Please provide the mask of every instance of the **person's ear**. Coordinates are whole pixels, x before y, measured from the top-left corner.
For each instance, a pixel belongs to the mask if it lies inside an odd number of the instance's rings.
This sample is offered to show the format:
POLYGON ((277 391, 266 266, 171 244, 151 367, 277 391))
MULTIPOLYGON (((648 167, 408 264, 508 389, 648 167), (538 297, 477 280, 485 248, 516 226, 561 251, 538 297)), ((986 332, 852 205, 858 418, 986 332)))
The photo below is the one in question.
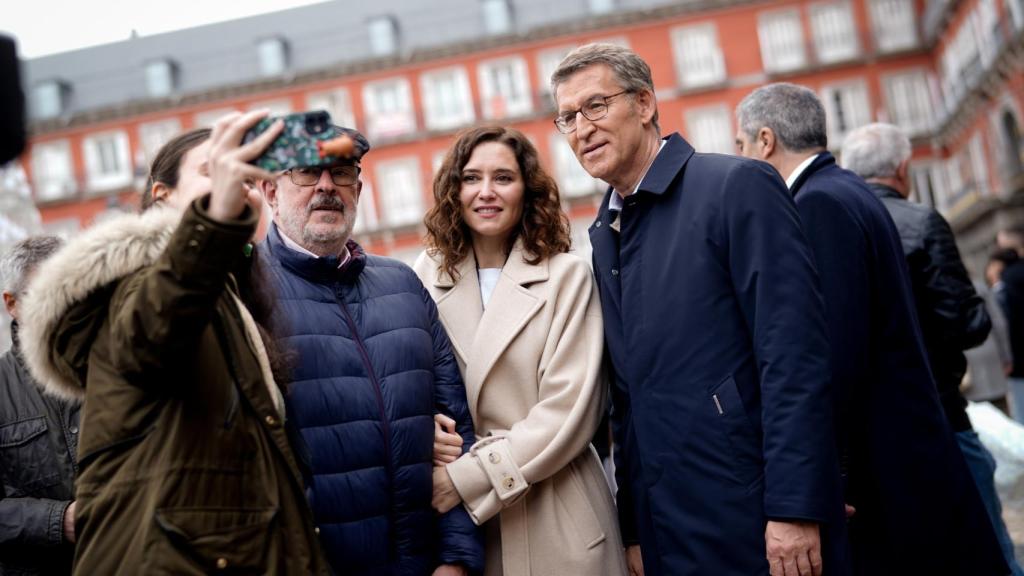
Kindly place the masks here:
POLYGON ((773 130, 767 127, 763 127, 758 130, 754 145, 756 150, 758 150, 762 160, 766 160, 771 157, 774 152, 776 145, 776 137, 773 130))
POLYGON ((647 126, 652 122, 656 109, 656 102, 654 94, 649 89, 641 89, 634 94, 634 100, 636 108, 644 125, 647 126))
POLYGON ((150 192, 154 203, 165 201, 169 197, 173 190, 163 182, 155 182, 152 186, 150 192))
POLYGON ((3 291, 2 296, 4 303, 5 308, 10 316, 16 320, 17 319, 16 308, 16 296, 8 291, 3 291))
POLYGON ((277 207, 277 191, 276 182, 273 180, 259 180, 257 183, 257 188, 261 191, 264 198, 276 214, 277 207))
POLYGON ((909 193, 911 181, 909 175, 910 158, 908 158, 900 163, 896 171, 896 176, 898 180, 900 180, 909 193))

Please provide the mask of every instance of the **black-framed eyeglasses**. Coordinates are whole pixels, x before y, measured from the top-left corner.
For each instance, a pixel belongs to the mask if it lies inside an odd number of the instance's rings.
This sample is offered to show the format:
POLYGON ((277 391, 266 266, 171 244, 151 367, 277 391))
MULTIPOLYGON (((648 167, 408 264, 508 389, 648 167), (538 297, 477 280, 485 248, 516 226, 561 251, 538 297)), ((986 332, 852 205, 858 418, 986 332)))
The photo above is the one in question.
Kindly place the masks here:
POLYGON ((328 171, 334 184, 340 186, 353 186, 358 180, 360 171, 359 167, 351 165, 340 165, 342 166, 320 167, 301 167, 288 170, 286 172, 293 184, 301 186, 308 186, 316 184, 321 178, 323 171, 328 171))
POLYGON ((587 119, 591 121, 599 120, 607 116, 609 107, 609 101, 614 98, 623 94, 633 92, 630 90, 624 90, 617 93, 606 96, 597 96, 589 100, 580 108, 574 111, 564 113, 560 115, 554 120, 554 124, 561 133, 568 134, 576 130, 577 127, 576 123, 577 115, 581 114, 587 119))

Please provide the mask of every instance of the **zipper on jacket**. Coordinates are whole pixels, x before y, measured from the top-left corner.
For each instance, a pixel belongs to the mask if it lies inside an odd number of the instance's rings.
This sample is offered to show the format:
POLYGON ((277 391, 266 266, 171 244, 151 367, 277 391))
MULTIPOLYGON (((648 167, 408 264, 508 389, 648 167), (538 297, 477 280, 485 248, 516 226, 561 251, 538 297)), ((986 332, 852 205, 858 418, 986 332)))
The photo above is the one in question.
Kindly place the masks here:
MULTIPOLYGON (((340 295, 336 294, 337 299, 358 350, 373 386, 380 413, 382 429, 384 435, 385 461, 385 467, 387 472, 389 488, 388 492, 390 495, 394 476, 394 472, 392 460, 390 429, 383 397, 382 387, 377 377, 364 343, 358 332, 354 321, 340 295)), ((396 557, 395 539, 391 533, 395 526, 394 510, 391 502, 389 501, 388 511, 389 523, 388 529, 389 535, 389 554, 396 557)))

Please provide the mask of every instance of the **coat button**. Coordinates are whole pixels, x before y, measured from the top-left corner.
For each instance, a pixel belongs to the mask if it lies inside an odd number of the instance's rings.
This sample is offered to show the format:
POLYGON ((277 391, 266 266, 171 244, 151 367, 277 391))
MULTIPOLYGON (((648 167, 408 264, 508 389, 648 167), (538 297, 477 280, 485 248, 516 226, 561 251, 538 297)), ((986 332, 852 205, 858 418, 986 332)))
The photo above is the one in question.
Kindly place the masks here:
POLYGON ((277 425, 277 418, 276 418, 272 415, 268 415, 265 417, 265 421, 269 426, 273 426, 272 427, 277 425))
POLYGON ((504 476, 502 483, 503 487, 507 490, 511 490, 514 486, 515 482, 513 478, 509 476, 504 476))
POLYGON ((192 248, 196 248, 199 246, 199 242, 197 240, 193 239, 188 242, 188 247, 192 248))
POLYGON ((320 534, 320 528, 318 527, 314 527, 314 532, 318 537, 320 534))
POLYGON ((202 224, 197 224, 195 228, 197 232, 204 232, 206 229, 204 225, 202 224))
POLYGON ((617 276, 619 274, 619 270, 617 269, 613 269, 612 268, 611 273, 613 276, 617 276))
POLYGON ((227 568, 229 563, 227 559, 223 557, 216 559, 216 567, 221 570, 223 570, 227 568))
POLYGON ((501 458, 500 455, 494 452, 490 452, 488 456, 488 460, 493 464, 497 464, 501 462, 501 458))
POLYGON ((597 221, 595 225, 597 228, 601 227, 602 223, 601 221, 597 221))
POLYGON ((76 426, 72 425, 69 429, 69 432, 73 434, 77 434, 79 432, 79 428, 76 426))

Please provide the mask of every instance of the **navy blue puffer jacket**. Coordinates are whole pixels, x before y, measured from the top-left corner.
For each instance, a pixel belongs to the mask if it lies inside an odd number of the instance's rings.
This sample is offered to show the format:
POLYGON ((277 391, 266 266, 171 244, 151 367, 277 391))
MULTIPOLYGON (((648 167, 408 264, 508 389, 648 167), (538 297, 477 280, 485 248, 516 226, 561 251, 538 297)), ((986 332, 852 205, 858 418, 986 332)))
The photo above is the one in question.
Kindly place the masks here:
POLYGON ((439 564, 460 564, 477 573, 483 569, 483 550, 479 532, 461 506, 440 517, 431 509, 432 477, 433 415, 440 412, 453 417, 468 449, 473 441, 473 427, 460 374, 432 299, 409 267, 392 259, 365 255, 357 243, 349 242, 352 259, 339 271, 337 257, 315 258, 287 248, 274 226, 261 250, 277 290, 276 320, 280 347, 295 354, 287 396, 289 417, 305 442, 311 470, 310 499, 323 545, 333 569, 343 575, 426 576, 439 564))

